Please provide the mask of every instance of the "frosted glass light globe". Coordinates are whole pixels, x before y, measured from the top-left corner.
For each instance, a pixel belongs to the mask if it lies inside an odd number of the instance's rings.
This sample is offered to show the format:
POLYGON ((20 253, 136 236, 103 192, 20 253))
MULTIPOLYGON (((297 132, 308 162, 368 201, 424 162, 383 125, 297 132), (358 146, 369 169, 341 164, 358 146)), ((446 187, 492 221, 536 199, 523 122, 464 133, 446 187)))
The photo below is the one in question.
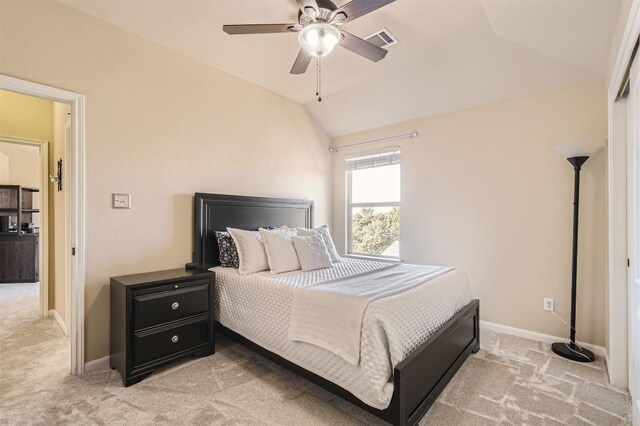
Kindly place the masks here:
POLYGON ((311 55, 315 57, 323 57, 329 54, 340 41, 341 37, 340 31, 332 25, 324 23, 314 23, 303 28, 300 32, 298 38, 299 44, 311 55))

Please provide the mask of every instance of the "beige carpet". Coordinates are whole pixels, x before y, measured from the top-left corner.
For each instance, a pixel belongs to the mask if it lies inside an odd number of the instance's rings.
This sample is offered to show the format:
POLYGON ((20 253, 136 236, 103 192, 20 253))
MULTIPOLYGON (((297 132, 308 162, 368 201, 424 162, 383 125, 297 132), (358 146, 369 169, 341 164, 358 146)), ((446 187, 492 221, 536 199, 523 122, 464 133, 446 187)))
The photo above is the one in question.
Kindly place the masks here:
MULTIPOLYGON (((210 357, 178 363, 129 388, 124 388, 117 372, 102 370, 79 377, 69 377, 69 339, 64 337, 53 320, 37 318, 37 286, 32 284, 0 285, 0 425, 57 424, 117 424, 146 425, 150 424, 301 425, 314 424, 325 425, 380 424, 379 420, 238 345, 225 340, 219 342, 216 354, 210 357)), ((485 332, 482 338, 483 350, 469 359, 422 421, 420 425, 629 425, 631 399, 628 393, 610 388, 602 359, 591 365, 572 363, 551 354, 548 346, 537 342, 501 334, 485 332)))

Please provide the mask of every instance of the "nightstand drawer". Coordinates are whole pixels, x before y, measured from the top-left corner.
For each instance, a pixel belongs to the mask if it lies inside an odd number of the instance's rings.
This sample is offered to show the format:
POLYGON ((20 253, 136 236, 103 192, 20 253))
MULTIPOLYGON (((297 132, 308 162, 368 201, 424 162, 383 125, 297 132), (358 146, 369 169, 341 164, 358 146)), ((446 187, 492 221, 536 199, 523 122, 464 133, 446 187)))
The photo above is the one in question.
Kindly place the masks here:
POLYGON ((134 333, 133 352, 133 364, 134 368, 159 359, 209 343, 209 321, 207 317, 202 317, 183 321, 171 327, 167 326, 152 329, 134 333))
POLYGON ((182 288, 178 290, 166 291, 138 296, 134 297, 134 330, 138 330, 157 325, 159 325, 178 320, 199 314, 208 312, 209 308, 209 284, 195 286, 182 288))

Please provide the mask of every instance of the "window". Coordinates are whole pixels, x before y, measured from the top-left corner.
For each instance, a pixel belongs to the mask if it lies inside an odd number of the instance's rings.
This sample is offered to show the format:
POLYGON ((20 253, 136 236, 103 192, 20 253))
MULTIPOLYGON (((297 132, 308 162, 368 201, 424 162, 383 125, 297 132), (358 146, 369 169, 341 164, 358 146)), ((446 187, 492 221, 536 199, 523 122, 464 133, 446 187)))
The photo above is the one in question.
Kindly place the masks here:
POLYGON ((400 206, 400 150, 394 150, 367 154, 347 158, 346 163, 348 188, 347 197, 348 252, 352 254, 359 254, 399 258, 400 243, 399 238, 400 206))

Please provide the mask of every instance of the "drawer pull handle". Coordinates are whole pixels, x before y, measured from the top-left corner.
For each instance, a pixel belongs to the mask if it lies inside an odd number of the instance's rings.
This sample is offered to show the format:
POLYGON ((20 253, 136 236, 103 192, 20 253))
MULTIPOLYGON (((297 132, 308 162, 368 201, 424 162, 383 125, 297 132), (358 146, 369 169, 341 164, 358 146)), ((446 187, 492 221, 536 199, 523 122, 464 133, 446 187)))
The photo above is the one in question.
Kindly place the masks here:
POLYGON ((171 307, 173 310, 177 310, 179 307, 180 306, 178 302, 173 302, 175 303, 172 303, 171 307))
POLYGON ((179 341, 179 337, 178 335, 174 335, 171 339, 172 343, 177 343, 179 341))

